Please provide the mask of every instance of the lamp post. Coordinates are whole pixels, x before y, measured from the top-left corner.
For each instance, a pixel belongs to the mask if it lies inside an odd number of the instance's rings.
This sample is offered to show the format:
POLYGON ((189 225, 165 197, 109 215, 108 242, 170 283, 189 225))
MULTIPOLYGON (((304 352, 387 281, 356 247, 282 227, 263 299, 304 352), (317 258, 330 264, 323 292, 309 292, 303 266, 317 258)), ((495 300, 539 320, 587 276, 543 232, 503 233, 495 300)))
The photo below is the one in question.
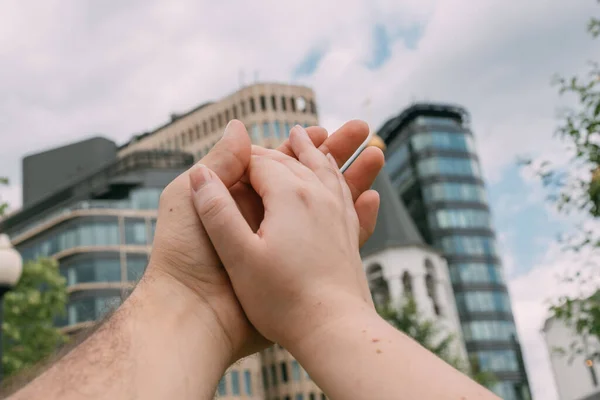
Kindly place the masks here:
POLYGON ((23 260, 21 256, 13 247, 7 235, 5 234, 0 234, 0 381, 2 378, 2 364, 3 342, 2 333, 3 311, 3 299, 5 294, 15 286, 21 277, 23 260))

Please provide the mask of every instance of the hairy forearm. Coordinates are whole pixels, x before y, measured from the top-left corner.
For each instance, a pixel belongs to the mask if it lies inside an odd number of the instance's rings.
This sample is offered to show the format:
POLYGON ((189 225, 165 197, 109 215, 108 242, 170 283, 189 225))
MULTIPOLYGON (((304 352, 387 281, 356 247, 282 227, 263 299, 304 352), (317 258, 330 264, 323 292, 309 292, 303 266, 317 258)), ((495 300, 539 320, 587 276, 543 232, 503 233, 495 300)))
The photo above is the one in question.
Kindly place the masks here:
POLYGON ((365 310, 322 327, 319 331, 289 349, 316 382, 332 400, 350 399, 357 400, 368 399, 395 400, 434 399, 445 400, 497 399, 496 396, 441 360, 404 334, 394 328, 372 311, 365 310), (434 376, 436 384, 431 384, 434 376))
POLYGON ((212 399, 217 383, 230 361, 230 346, 215 327, 215 317, 206 307, 189 297, 184 287, 160 277, 146 276, 127 300, 96 332, 31 383, 9 398, 14 400, 39 398, 72 400, 85 398, 95 400, 108 399, 212 399))

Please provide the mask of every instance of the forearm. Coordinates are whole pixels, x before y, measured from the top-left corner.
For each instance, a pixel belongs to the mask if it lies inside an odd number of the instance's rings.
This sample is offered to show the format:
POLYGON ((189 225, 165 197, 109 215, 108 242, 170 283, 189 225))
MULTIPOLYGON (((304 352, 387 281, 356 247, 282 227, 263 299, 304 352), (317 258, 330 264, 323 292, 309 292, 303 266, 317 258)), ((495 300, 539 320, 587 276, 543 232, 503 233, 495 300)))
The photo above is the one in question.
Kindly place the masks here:
POLYGON ((152 399, 212 399, 217 383, 230 361, 230 347, 224 338, 214 333, 220 330, 212 328, 215 318, 209 310, 191 301, 185 288, 161 278, 145 277, 128 299, 99 330, 29 385, 10 398, 15 400, 40 398, 65 400, 86 398, 95 400, 135 398, 152 399))
POLYGON ((379 399, 383 400, 448 399, 498 399, 493 394, 447 364, 425 349, 409 337, 394 328, 373 312, 365 311, 323 326, 319 331, 289 349, 310 375, 332 400, 351 399, 356 400, 379 399))

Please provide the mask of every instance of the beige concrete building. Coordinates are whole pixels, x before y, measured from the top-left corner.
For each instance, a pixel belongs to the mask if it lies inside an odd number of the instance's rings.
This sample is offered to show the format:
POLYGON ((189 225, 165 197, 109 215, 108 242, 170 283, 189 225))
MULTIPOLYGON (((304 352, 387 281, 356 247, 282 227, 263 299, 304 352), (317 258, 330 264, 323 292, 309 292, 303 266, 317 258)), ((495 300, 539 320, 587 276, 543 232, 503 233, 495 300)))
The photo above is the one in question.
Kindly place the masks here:
POLYGON ((228 122, 233 119, 238 119, 244 123, 254 144, 270 148, 275 147, 287 137, 291 128, 296 124, 307 126, 317 125, 318 119, 314 92, 309 88, 301 86, 262 83, 245 87, 219 101, 206 103, 182 114, 172 114, 169 122, 154 130, 135 137, 120 148, 119 155, 123 156, 135 151, 152 149, 173 150, 181 150, 192 153, 198 159, 204 156, 220 138, 228 122))

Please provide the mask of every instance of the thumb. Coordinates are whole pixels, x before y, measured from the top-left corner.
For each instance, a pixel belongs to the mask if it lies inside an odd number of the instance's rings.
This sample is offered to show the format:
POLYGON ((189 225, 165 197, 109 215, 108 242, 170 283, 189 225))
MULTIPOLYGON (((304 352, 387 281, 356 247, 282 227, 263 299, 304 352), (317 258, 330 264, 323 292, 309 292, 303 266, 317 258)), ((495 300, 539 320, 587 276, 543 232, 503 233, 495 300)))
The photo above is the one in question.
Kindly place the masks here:
POLYGON ((248 250, 255 236, 253 232, 239 210, 227 187, 215 173, 203 164, 198 164, 190 170, 190 181, 193 203, 203 225, 220 259, 227 269, 239 262, 241 254, 248 250))
POLYGON ((250 162, 251 152, 251 142, 244 125, 239 120, 233 120, 228 123, 223 136, 200 162, 210 168, 228 188, 232 186, 240 180, 246 171, 250 162))

